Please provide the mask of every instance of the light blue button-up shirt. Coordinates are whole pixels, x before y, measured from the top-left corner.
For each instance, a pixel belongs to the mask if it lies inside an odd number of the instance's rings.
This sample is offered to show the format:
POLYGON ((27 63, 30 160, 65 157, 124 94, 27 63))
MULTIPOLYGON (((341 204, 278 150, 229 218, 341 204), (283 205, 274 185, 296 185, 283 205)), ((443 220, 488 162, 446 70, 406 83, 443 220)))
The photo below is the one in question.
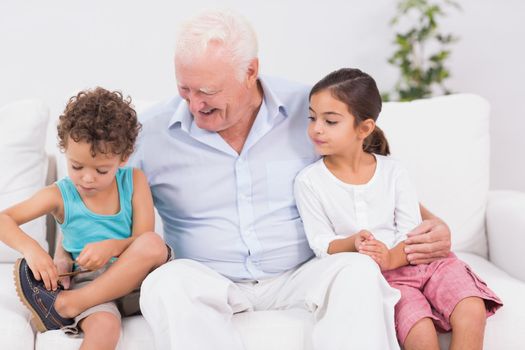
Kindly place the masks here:
POLYGON ((235 281, 256 280, 274 276, 302 264, 314 255, 308 244, 293 196, 293 180, 300 170, 317 159, 306 131, 308 120, 308 87, 269 77, 261 77, 260 81, 264 92, 264 99, 241 153, 237 154, 217 133, 200 129, 194 122, 186 101, 178 97, 156 106, 140 116, 143 126, 137 148, 129 164, 143 169, 151 187, 155 205, 162 219, 166 241, 174 249, 176 257, 194 259, 235 281))

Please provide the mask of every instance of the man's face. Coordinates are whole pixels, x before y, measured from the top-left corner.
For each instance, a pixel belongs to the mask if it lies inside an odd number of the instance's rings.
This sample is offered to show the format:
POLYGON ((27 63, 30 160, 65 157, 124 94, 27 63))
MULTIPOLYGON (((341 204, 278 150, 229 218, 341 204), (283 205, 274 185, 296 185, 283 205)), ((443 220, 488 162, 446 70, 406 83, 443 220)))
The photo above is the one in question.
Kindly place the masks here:
POLYGON ((199 128, 214 132, 219 132, 227 130, 239 122, 248 112, 251 104, 250 97, 251 78, 248 72, 240 82, 235 74, 233 63, 227 60, 223 52, 215 50, 211 47, 200 59, 196 59, 189 62, 182 62, 175 57, 175 66, 179 95, 186 100, 195 122, 199 128))

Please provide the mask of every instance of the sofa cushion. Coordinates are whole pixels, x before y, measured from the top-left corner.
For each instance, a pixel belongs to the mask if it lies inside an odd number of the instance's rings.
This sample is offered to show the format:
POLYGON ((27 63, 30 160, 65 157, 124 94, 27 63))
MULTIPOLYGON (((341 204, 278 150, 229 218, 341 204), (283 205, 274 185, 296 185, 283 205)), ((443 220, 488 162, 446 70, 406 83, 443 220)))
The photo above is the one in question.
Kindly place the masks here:
POLYGON ((9 263, 0 263, 0 349, 19 350, 32 350, 34 347, 34 335, 33 330, 29 322, 31 316, 29 311, 23 305, 16 294, 13 276, 13 264, 9 263))
POLYGON ((514 278, 503 271, 490 262, 476 255, 467 253, 458 253, 458 257, 467 263, 477 275, 483 279, 487 284, 500 298, 504 305, 492 316, 487 319, 483 348, 488 350, 493 349, 525 349, 525 332, 522 331, 525 324, 525 300, 523 297, 525 294, 525 283, 514 278))
MULTIPOLYGON (((301 309, 292 309, 284 311, 261 311, 236 314, 233 318, 233 322, 244 343, 246 350, 263 350, 276 349, 299 350, 311 350, 311 332, 312 318, 310 313, 301 309)), ((142 316, 123 318, 122 331, 117 350, 143 350, 152 349, 153 337, 150 327, 142 316)), ((37 334, 35 350, 52 350, 56 349, 67 350, 75 350, 79 348, 82 339, 69 336, 60 331, 50 331, 37 334)))
POLYGON ((489 103, 479 96, 468 94, 457 94, 410 102, 393 102, 385 103, 378 122, 390 143, 393 156, 400 159, 406 166, 417 188, 421 203, 434 213, 444 219, 452 230, 452 246, 454 250, 474 253, 486 257, 487 251, 484 222, 489 183, 489 103))
MULTIPOLYGON (((49 111, 45 104, 36 100, 25 100, 23 101, 15 102, 0 108, 0 158, 2 162, 2 175, 0 179, 0 210, 4 209, 29 197, 45 185, 48 161, 44 150, 49 111)), ((47 250, 48 246, 45 237, 45 218, 42 217, 25 224, 21 228, 36 240, 47 250)), ((20 254, 0 242, 0 262, 14 262, 20 254)))
MULTIPOLYGON (((525 291, 525 284, 513 278, 486 260, 476 255, 468 253, 461 253, 457 256, 468 263, 473 269, 503 300, 504 306, 488 319, 485 333, 484 348, 488 350, 505 349, 520 349, 525 348, 525 335, 521 330, 525 320, 525 315, 522 311, 525 307, 525 299, 521 298, 525 291)), ((292 350, 312 350, 311 338, 313 323, 313 318, 306 310, 298 309, 276 311, 262 311, 241 313, 234 315, 233 322, 241 337, 247 350, 287 349, 292 350)), ((123 318, 122 335, 117 349, 135 350, 152 349, 153 340, 150 328, 142 316, 123 318)), ((37 334, 36 350, 51 350, 55 349, 74 350, 79 348, 82 339, 69 337, 61 331, 50 331, 37 334)), ((450 342, 450 333, 439 333, 440 349, 448 349, 450 342)))

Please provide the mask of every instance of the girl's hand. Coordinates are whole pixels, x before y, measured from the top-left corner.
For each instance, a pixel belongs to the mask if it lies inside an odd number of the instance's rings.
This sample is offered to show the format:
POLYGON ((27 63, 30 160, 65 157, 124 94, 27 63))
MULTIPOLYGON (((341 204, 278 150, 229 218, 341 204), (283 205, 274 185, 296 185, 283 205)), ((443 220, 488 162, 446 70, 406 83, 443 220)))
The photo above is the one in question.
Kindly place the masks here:
MULTIPOLYGON (((72 271, 73 263, 73 261, 70 256, 66 256, 58 258, 55 256, 54 262, 57 268, 59 274, 67 273, 72 271)), ((69 276, 67 276, 59 279, 61 284, 64 288, 65 289, 69 289, 70 285, 70 280, 71 280, 69 276)))
POLYGON ((84 269, 94 271, 99 269, 105 265, 113 257, 114 245, 114 240, 111 239, 102 241, 86 244, 84 248, 76 259, 77 264, 84 269))
POLYGON ((359 252, 360 250, 361 245, 367 241, 375 240, 374 239, 374 237, 372 233, 366 230, 362 230, 355 234, 354 246, 355 244, 355 250, 359 252))
POLYGON ((358 251, 363 254, 370 256, 380 267, 381 271, 385 271, 391 269, 391 260, 390 251, 385 244, 378 240, 372 239, 374 240, 368 240, 363 243, 358 251))
POLYGON ((56 290, 58 286, 58 272, 56 267, 54 264, 52 259, 49 254, 42 249, 39 245, 35 245, 34 247, 24 254, 26 260, 28 265, 32 272, 36 280, 42 280, 47 290, 56 290))

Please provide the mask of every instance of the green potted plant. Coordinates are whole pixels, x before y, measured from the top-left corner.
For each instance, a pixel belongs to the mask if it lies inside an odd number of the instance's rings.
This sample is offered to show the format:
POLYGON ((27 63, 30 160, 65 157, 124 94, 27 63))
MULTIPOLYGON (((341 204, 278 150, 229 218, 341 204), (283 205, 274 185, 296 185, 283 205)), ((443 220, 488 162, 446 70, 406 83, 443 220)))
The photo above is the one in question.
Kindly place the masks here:
POLYGON ((395 30, 395 51, 388 59, 389 63, 399 68, 400 75, 392 93, 383 93, 384 100, 394 100, 407 101, 429 97, 438 87, 444 95, 451 92, 444 86, 444 82, 451 74, 445 64, 450 55, 450 45, 458 39, 455 35, 442 33, 439 28, 438 20, 446 15, 444 8, 449 7, 460 10, 459 6, 455 1, 449 0, 434 1, 426 0, 399 0, 396 14, 392 19, 390 24, 395 30))

